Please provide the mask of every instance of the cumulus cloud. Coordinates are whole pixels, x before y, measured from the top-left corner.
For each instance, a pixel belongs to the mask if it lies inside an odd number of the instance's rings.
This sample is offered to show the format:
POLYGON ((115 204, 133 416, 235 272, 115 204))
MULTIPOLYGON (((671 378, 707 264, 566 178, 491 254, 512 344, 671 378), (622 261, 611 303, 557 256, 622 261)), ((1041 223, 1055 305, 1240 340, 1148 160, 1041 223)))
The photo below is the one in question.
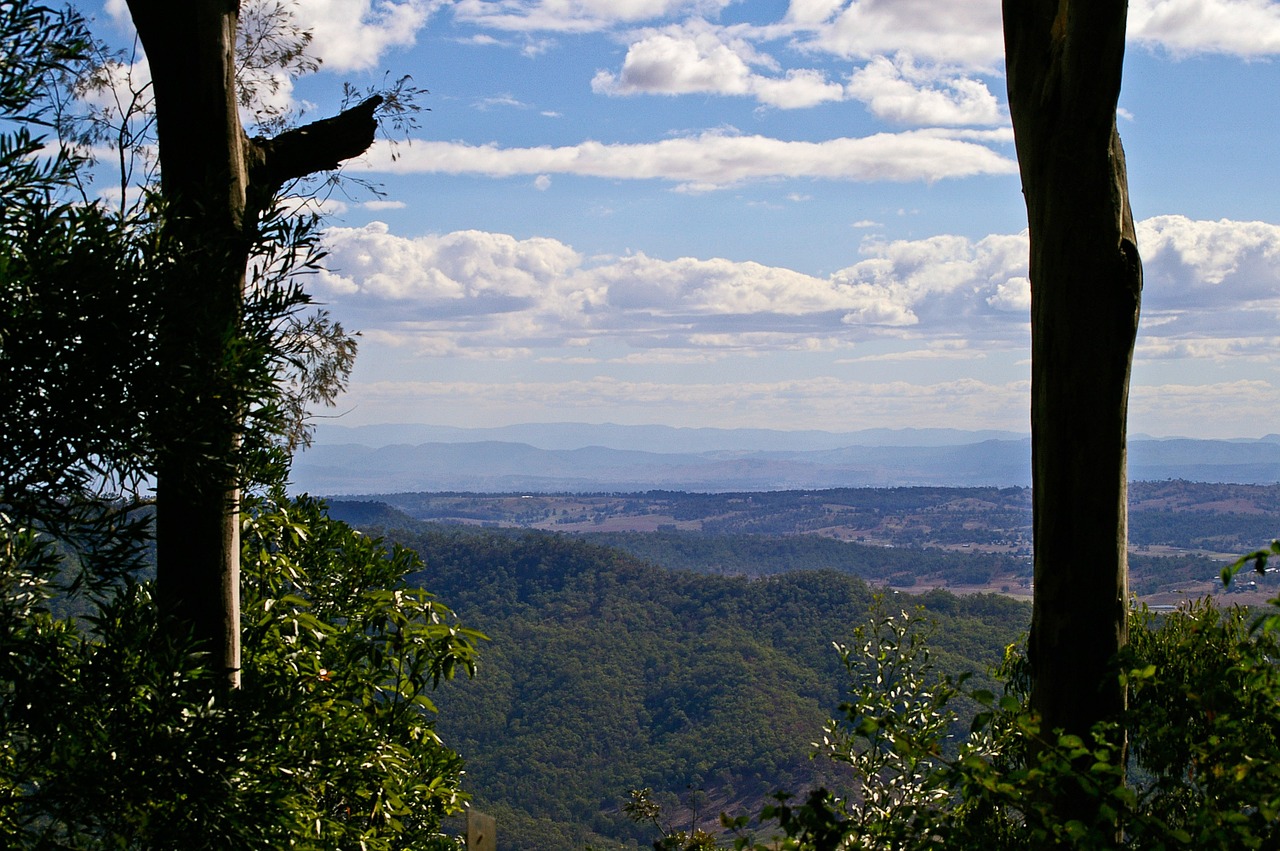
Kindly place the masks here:
MULTIPOLYGON (((825 355, 833 368, 855 364, 878 378, 865 384, 821 377, 792 382, 646 383, 605 377, 583 382, 471 385, 443 384, 359 386, 352 395, 384 411, 398 393, 422 401, 479 394, 464 403, 477 416, 489 402, 524 412, 537 408, 532 397, 546 392, 548 409, 608 419, 628 410, 652 412, 648 422, 670 415, 685 423, 710 408, 727 423, 759 415, 762 422, 827 422, 857 397, 860 423, 884 417, 991 427, 999 405, 1009 405, 1010 416, 1025 417, 1027 384, 937 380, 946 363, 988 358, 1020 371, 1028 340, 1030 285, 1027 279, 1027 234, 995 234, 976 240, 948 234, 913 240, 864 239, 856 262, 828 276, 721 258, 587 257, 558 240, 471 231, 407 238, 376 222, 363 228, 332 228, 326 237, 332 271, 320 275, 315 290, 347 322, 363 331, 366 346, 423 358, 540 361, 575 370, 649 368, 680 377, 682 366, 707 368, 781 352, 825 355), (915 383, 878 380, 919 375, 915 383)), ((1253 377, 1224 383, 1142 386, 1143 365, 1162 360, 1273 364, 1280 349, 1273 329, 1280 312, 1280 226, 1256 222, 1204 221, 1164 215, 1138 225, 1147 276, 1130 420, 1138 430, 1167 433, 1169 421, 1212 434, 1223 410, 1280 404, 1280 390, 1253 377)))
POLYGON ((1011 296, 1025 279, 1029 244, 1025 233, 1014 235, 992 235, 977 241, 958 236, 943 235, 917 240, 865 240, 862 251, 866 258, 832 275, 833 280, 864 292, 876 294, 883 310, 895 310, 900 325, 951 331, 962 329, 983 339, 1023 337, 1027 320, 1026 304, 1011 296))
MULTIPOLYGON (((446 5, 447 0, 303 0, 281 6, 281 14, 292 16, 287 25, 311 34, 312 40, 308 50, 310 56, 320 60, 324 69, 337 72, 366 70, 375 67, 387 50, 414 45, 418 33, 432 13, 446 5)), ((240 71, 258 92, 262 105, 282 110, 293 106, 293 79, 289 74, 275 69, 244 71, 240 71)), ((109 16, 120 26, 132 29, 132 21, 125 0, 108 0, 105 7, 109 16)), ((259 0, 258 6, 270 10, 274 7, 267 0, 259 0)))
POLYGON ((852 76, 847 87, 848 95, 866 103, 870 112, 878 118, 897 124, 918 125, 980 125, 1001 123, 1004 119, 995 97, 982 81, 951 75, 938 69, 918 67, 910 57, 900 55, 894 60, 882 56, 874 58, 852 76))
MULTIPOLYGON (((791 0, 779 26, 795 34, 799 42, 811 50, 857 60, 877 60, 903 53, 931 63, 979 71, 992 71, 1002 63, 1003 49, 999 3, 987 0, 791 0)), ((1178 56, 1210 52, 1245 57, 1259 57, 1280 54, 1280 5, 1271 0, 1134 0, 1129 4, 1128 36, 1131 41, 1178 56)))
POLYGON ((867 242, 862 261, 829 277, 818 277, 789 269, 717 258, 658 259, 639 253, 617 258, 586 258, 559 241, 470 231, 414 238, 394 236, 384 224, 374 223, 363 228, 332 228, 326 238, 331 270, 319 276, 318 294, 392 333, 432 341, 422 354, 454 354, 561 348, 567 340, 606 340, 629 348, 622 358, 660 351, 827 351, 886 336, 974 333, 985 340, 1025 338, 1026 316, 998 302, 999 289, 1025 270, 1026 237, 991 237, 973 244, 959 236, 896 243, 867 242))
POLYGON ((742 136, 708 132, 698 136, 635 144, 609 144, 593 141, 562 147, 504 148, 494 144, 481 145, 417 140, 410 146, 400 148, 395 159, 388 148, 379 144, 363 163, 348 167, 390 173, 480 174, 495 177, 560 173, 614 179, 657 179, 675 182, 687 189, 704 190, 735 185, 746 181, 777 178, 810 178, 857 181, 932 181, 988 174, 1000 175, 1017 173, 1015 161, 958 132, 954 134, 934 130, 878 134, 856 138, 841 138, 818 142, 786 141, 756 135, 742 136))
POLYGON ((721 259, 704 260, 685 258, 669 261, 653 259, 640 254, 628 257, 596 270, 593 276, 607 289, 609 306, 622 310, 642 312, 647 315, 677 318, 704 315, 795 317, 852 312, 876 312, 876 294, 790 270, 749 262, 737 262, 721 259))
POLYGON ((1003 55, 1002 28, 999 3, 988 0, 895 0, 888 2, 881 0, 791 0, 785 22, 804 33, 800 38, 807 47, 847 58, 866 59, 903 52, 929 62, 971 68, 993 68, 1003 55))
MULTIPOLYGON (((383 223, 361 228, 332 228, 327 235, 331 270, 318 277, 318 294, 356 313, 359 322, 408 339, 431 340, 423 353, 474 356, 538 350, 552 357, 573 339, 578 347, 603 340, 627 350, 612 358, 684 357, 678 352, 829 351, 874 340, 899 339, 926 350, 930 359, 954 355, 961 343, 969 353, 1026 346, 1031 289, 1027 276, 1027 233, 990 235, 978 240, 948 234, 913 240, 864 239, 858 261, 824 278, 785 268, 718 258, 657 259, 639 252, 621 257, 587 258, 559 240, 470 231, 410 238, 393 235, 383 223)), ((1140 223, 1139 236, 1147 270, 1143 325, 1138 352, 1141 359, 1274 357, 1280 346, 1271 330, 1280 311, 1280 226, 1251 222, 1205 222, 1166 215, 1140 223)))
POLYGON ((1176 55, 1211 52, 1247 57, 1273 55, 1280 52, 1280 5, 1270 0, 1135 0, 1130 4, 1128 32, 1130 40, 1152 47, 1162 48, 1176 55))
POLYGON ((769 57, 761 55, 744 39, 723 40, 720 33, 704 25, 674 28, 650 34, 630 45, 619 74, 600 70, 592 81, 592 89, 598 93, 614 95, 654 94, 677 95, 696 93, 754 97, 763 104, 781 108, 802 108, 844 99, 844 89, 840 84, 828 80, 822 72, 811 69, 790 69, 781 76, 762 75, 751 69, 754 64, 776 69, 777 63, 769 57))
MULTIPOLYGON (((580 267, 583 258, 557 240, 536 238, 522 241, 508 235, 469 231, 411 239, 393 235, 386 224, 376 221, 360 229, 332 228, 326 233, 330 270, 320 274, 321 289, 337 294, 357 292, 384 301, 406 303, 426 318, 444 310, 452 315, 508 311, 537 302, 545 306, 549 291, 580 267)), ((416 314, 401 314, 410 319, 416 314)))
MULTIPOLYGON (((847 59, 866 60, 905 53, 931 63, 982 71, 994 71, 1002 62, 1003 46, 999 3, 987 0, 792 0, 780 20, 740 29, 758 41, 790 36, 802 48, 847 59)), ((1179 55, 1212 52, 1248 57, 1272 55, 1280 52, 1280 7, 1272 0, 1134 0, 1129 4, 1129 40, 1179 55)), ((460 0, 451 6, 456 19, 481 28, 526 32, 595 32, 630 25, 657 24, 713 18, 732 0, 460 0)))
POLYGON ((432 12, 444 5, 443 0, 360 0, 300 0, 294 8, 297 24, 313 34, 312 53, 322 60, 326 69, 341 72, 369 69, 376 66, 385 50, 414 44, 417 32, 423 27, 432 12))
POLYGON ((1270 327, 1280 315, 1280 226, 1261 222, 1199 221, 1180 216, 1159 216, 1138 224, 1138 244, 1144 260, 1143 330, 1150 339, 1139 350, 1140 356, 1224 358, 1262 351, 1274 354, 1278 348, 1270 327), (1208 345, 1211 340, 1223 341, 1223 345, 1208 345))
POLYGON ((1280 226, 1262 222, 1214 221, 1199 221, 1174 214, 1147 219, 1139 224, 1138 242, 1145 259, 1147 281, 1156 284, 1163 293, 1173 293, 1200 303, 1199 294, 1209 293, 1216 300, 1228 279, 1252 296, 1273 296, 1278 286, 1276 259, 1280 256, 1280 226))

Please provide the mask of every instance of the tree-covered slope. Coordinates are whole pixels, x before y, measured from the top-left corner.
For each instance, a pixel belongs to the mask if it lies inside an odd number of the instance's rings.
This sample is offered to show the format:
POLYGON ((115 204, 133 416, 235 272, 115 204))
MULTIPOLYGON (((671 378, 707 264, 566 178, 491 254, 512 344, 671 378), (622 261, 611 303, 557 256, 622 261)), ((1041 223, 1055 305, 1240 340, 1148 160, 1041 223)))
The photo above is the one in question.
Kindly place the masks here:
POLYGON ((790 572, 796 570, 828 569, 907 588, 925 580, 952 585, 983 585, 997 577, 1010 581, 1031 579, 1027 559, 1000 553, 947 551, 937 548, 887 548, 815 535, 711 534, 667 530, 651 532, 584 533, 585 540, 622 550, 638 558, 675 570, 755 576, 790 572))
MULTIPOLYGON (((400 524, 391 536, 418 551, 429 567, 415 578, 493 640, 483 648, 480 676, 441 695, 440 734, 467 758, 469 784, 479 808, 498 816, 501 847, 515 851, 613 846, 647 839, 621 814, 620 803, 632 788, 650 787, 671 806, 693 803, 702 819, 714 819, 722 809, 751 808, 776 789, 801 789, 833 769, 809 759, 810 744, 841 700, 841 667, 830 642, 848 639, 852 626, 865 620, 873 592, 859 578, 830 571, 801 571, 755 580, 662 569, 615 550, 561 535, 400 524)), ((985 670, 1027 626, 1027 606, 989 595, 966 598, 932 593, 898 599, 908 606, 923 604, 940 624, 936 643, 940 663, 946 668, 985 670)))

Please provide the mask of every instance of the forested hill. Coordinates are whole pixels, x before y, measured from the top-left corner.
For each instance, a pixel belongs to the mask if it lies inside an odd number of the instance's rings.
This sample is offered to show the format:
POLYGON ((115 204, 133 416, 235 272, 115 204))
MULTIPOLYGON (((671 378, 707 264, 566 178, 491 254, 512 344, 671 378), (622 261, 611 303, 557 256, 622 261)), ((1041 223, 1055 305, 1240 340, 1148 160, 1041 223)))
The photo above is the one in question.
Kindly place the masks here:
MULTIPOLYGON (((390 537, 418 551, 429 567, 414 579, 456 610, 466 623, 489 634, 478 679, 441 689, 439 733, 467 758, 469 783, 479 808, 497 815, 501 846, 512 851, 556 851, 587 847, 648 846, 651 834, 628 823, 619 806, 631 788, 651 787, 670 805, 693 797, 702 818, 713 821, 722 809, 752 808, 775 789, 801 790, 830 768, 809 758, 810 746, 842 698, 842 674, 831 642, 848 640, 853 626, 866 619, 873 593, 860 578, 834 572, 800 571, 758 580, 664 570, 607 547, 545 532, 428 526, 376 508, 336 505, 333 513, 367 525, 394 521, 390 537)), ((987 594, 963 598, 937 592, 903 599, 910 608, 921 603, 941 625, 935 641, 942 669, 985 671, 1028 626, 1029 606, 987 594)))

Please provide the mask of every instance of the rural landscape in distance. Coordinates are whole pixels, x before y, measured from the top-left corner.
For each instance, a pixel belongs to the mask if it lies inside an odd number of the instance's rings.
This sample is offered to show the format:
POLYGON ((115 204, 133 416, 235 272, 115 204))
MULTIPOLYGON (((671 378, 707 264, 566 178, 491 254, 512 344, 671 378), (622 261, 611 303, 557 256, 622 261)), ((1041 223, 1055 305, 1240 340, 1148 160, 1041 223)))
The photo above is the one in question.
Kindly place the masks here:
MULTIPOLYGON (((691 540, 696 534, 726 540, 796 537, 786 569, 806 567, 804 549, 815 567, 857 562, 864 578, 904 589, 950 588, 960 592, 989 591, 1029 597, 1032 548, 1029 440, 1016 434, 914 429, 835 433, 550 424, 490 429, 455 429, 423 426, 321 427, 316 446, 295 461, 294 488, 344 501, 381 502, 419 521, 486 527, 510 527, 581 535, 615 545, 664 565, 743 576, 777 572, 777 568, 724 559, 698 564, 659 543, 691 540), (951 559, 941 566, 917 557, 900 569, 895 547, 951 559), (845 550, 862 554, 851 561, 833 542, 860 544, 845 550)), ((1136 438, 1131 440, 1130 538, 1132 591, 1154 606, 1221 591, 1220 567, 1280 535, 1280 438, 1228 441, 1136 438)))
MULTIPOLYGON (((849 783, 835 765, 811 758, 814 742, 845 696, 846 678, 831 643, 846 641, 871 611, 919 611, 932 626, 930 643, 940 670, 987 689, 1006 649, 1024 643, 1033 592, 1031 498, 1024 476, 1028 441, 1016 434, 913 430, 833 434, 559 425, 488 430, 392 427, 320 430, 318 445, 296 459, 294 485, 326 483, 330 515, 415 551, 425 565, 413 578, 487 636, 478 678, 452 684, 438 696, 440 734, 465 757, 475 807, 496 817, 503 846, 522 849, 649 847, 655 827, 631 821, 624 806, 632 790, 647 788, 673 824, 715 831, 720 813, 756 813, 776 791, 849 783), (709 482, 757 482, 755 490, 709 486, 709 482), (375 487, 383 471, 396 488, 375 487)), ((1130 590, 1136 604, 1161 612, 1200 598, 1259 606, 1277 593, 1272 574, 1243 576, 1224 588, 1221 568, 1274 538, 1280 513, 1280 487, 1259 471, 1280 460, 1276 441, 1162 441, 1135 439, 1137 466, 1167 475, 1130 485, 1130 590), (1190 478, 1208 470, 1229 481, 1208 483, 1190 478)))

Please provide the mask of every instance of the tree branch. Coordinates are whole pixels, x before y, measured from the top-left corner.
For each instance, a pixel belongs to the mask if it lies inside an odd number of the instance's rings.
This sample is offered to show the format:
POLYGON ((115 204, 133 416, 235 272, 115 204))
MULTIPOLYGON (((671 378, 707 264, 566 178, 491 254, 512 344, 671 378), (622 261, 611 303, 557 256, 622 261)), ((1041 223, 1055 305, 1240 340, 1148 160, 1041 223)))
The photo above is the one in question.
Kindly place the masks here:
POLYGON ((288 181, 318 172, 337 169, 343 161, 363 154, 373 143, 377 126, 374 114, 383 101, 383 97, 375 95, 338 115, 287 131, 272 139, 256 138, 248 142, 251 192, 260 197, 273 195, 288 181))

